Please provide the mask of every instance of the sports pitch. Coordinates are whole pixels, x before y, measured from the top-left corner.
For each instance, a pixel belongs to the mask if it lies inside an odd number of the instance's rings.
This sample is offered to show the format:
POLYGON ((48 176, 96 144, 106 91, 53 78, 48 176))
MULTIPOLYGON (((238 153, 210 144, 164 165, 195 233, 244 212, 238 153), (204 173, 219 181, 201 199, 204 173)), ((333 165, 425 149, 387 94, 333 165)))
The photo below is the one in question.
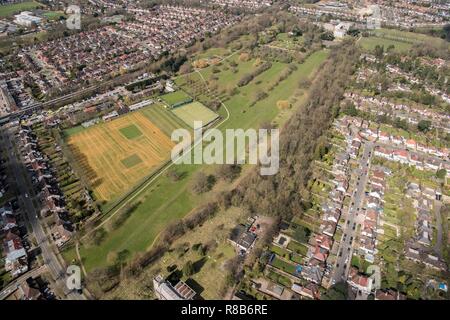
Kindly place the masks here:
POLYGON ((25 11, 35 9, 43 5, 35 1, 24 1, 26 2, 21 2, 9 4, 1 5, 0 8, 0 17, 6 17, 14 15, 12 14, 17 14, 21 12, 21 11, 25 11))
POLYGON ((186 103, 192 102, 193 99, 187 94, 184 91, 181 90, 163 95, 161 98, 169 107, 173 108, 186 103))
POLYGON ((99 200, 109 201, 113 200, 131 188, 138 182, 160 166, 163 162, 169 158, 171 149, 174 144, 167 135, 156 126, 143 112, 139 111, 125 115, 110 122, 102 123, 68 137, 68 142, 78 166, 84 171, 91 184, 95 194, 99 200))
POLYGON ((194 127, 194 121, 202 121, 203 126, 205 126, 217 119, 220 116, 199 102, 193 102, 173 109, 172 112, 179 118, 187 124, 192 128, 194 127))

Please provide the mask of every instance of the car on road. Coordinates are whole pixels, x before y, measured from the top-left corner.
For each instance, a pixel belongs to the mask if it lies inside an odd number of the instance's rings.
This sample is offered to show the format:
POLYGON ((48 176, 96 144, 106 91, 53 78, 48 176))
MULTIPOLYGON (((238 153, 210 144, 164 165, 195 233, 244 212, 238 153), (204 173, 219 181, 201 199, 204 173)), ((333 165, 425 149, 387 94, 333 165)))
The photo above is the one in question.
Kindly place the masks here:
POLYGON ((357 229, 356 228, 356 223, 354 223, 352 229, 353 230, 357 229))
POLYGON ((24 194, 25 198, 28 198, 29 197, 27 193, 24 194))

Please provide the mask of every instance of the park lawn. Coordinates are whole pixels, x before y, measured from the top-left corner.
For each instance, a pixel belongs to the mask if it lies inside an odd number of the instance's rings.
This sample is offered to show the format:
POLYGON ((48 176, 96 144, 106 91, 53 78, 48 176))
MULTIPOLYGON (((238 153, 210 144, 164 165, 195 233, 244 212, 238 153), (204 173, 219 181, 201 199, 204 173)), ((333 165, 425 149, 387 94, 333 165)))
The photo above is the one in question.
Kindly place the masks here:
POLYGON ((12 15, 20 13, 22 11, 27 11, 38 8, 39 7, 43 7, 43 5, 35 1, 27 1, 25 2, 17 3, 5 5, 1 5, 0 8, 0 17, 5 17, 12 16, 12 15))
POLYGON ((406 42, 404 42, 393 40, 378 37, 374 37, 370 36, 372 37, 364 37, 357 43, 364 49, 370 51, 374 50, 377 45, 382 46, 384 46, 385 51, 391 45, 395 46, 395 51, 401 52, 405 52, 409 50, 413 45, 413 44, 406 42))
POLYGON ((211 48, 197 55, 196 56, 194 60, 203 59, 205 59, 217 57, 224 57, 230 54, 230 50, 225 48, 211 48))
POLYGON ((49 20, 57 20, 61 18, 62 17, 66 17, 66 14, 62 11, 46 11, 48 12, 44 12, 42 15, 49 20))
POLYGON ((142 133, 137 126, 133 124, 131 125, 130 125, 120 129, 119 130, 122 134, 124 136, 128 139, 134 139, 142 135, 142 133))
MULTIPOLYGON (((212 167, 197 165, 176 165, 176 169, 185 174, 184 178, 175 182, 166 177, 166 175, 161 175, 155 182, 148 186, 134 198, 132 203, 140 202, 133 213, 121 227, 108 232, 104 240, 99 246, 81 247, 81 253, 86 269, 91 270, 96 267, 107 266, 107 254, 112 251, 120 251, 126 249, 130 251, 131 255, 137 252, 148 250, 152 245, 160 232, 171 222, 184 217, 195 207, 209 201, 208 194, 196 195, 191 192, 190 177, 199 170, 205 171, 212 167)), ((259 88, 257 84, 252 83, 240 89, 239 93, 229 99, 226 104, 230 112, 230 118, 219 127, 222 131, 229 128, 258 128, 263 121, 270 121, 277 115, 279 111, 276 105, 276 101, 288 98, 294 93, 297 88, 299 80, 310 75, 326 59, 327 55, 323 50, 313 54, 302 64, 285 80, 270 93, 269 97, 256 103, 253 107, 249 107, 251 100, 249 96, 259 88)), ((114 211, 105 216, 110 216, 114 211)))
POLYGON ((287 69, 287 65, 283 63, 277 62, 272 62, 272 67, 268 70, 259 75, 252 80, 256 83, 260 82, 262 87, 264 88, 268 88, 269 87, 271 83, 275 82, 276 79, 279 74, 285 69, 287 69))
POLYGON ((191 103, 183 105, 179 107, 172 109, 172 112, 180 119, 187 124, 192 128, 194 128, 194 121, 202 121, 202 127, 206 126, 218 118, 220 116, 199 102, 197 101, 191 103))
POLYGON ((388 29, 383 28, 373 31, 377 37, 384 38, 388 39, 414 43, 427 42, 431 42, 436 45, 447 44, 445 45, 450 46, 445 40, 439 38, 424 34, 419 33, 411 32, 395 29, 388 29))
MULTIPOLYGON (((221 64, 225 65, 229 64, 230 60, 235 62, 239 65, 236 68, 237 72, 233 74, 231 67, 227 70, 223 70, 223 67, 218 67, 222 69, 222 70, 219 74, 215 74, 220 78, 217 80, 219 87, 228 89, 227 88, 236 86, 238 82, 245 74, 249 73, 255 69, 254 65, 256 60, 252 59, 247 61, 239 61, 239 54, 235 55, 221 64)), ((209 68, 202 69, 201 72, 203 76, 208 81, 213 75, 212 70, 214 69, 211 67, 207 67, 209 68)))
POLYGON ((174 92, 163 95, 160 98, 170 106, 172 107, 173 106, 179 103, 180 103, 191 100, 193 99, 185 92, 181 90, 179 90, 174 92))
POLYGON ((63 131, 64 136, 67 138, 69 138, 69 137, 77 134, 81 132, 87 128, 82 127, 84 126, 79 125, 71 128, 69 128, 63 131))
POLYGON ((103 242, 98 246, 81 246, 80 251, 84 265, 88 272, 97 267, 103 267, 107 265, 107 256, 109 252, 114 251, 118 252, 126 249, 132 253, 148 250, 156 239, 159 233, 172 221, 183 218, 187 213, 193 209, 195 203, 200 203, 200 197, 188 192, 188 177, 201 166, 186 165, 176 167, 187 176, 183 179, 174 183, 174 182, 164 175, 157 180, 157 184, 153 184, 141 194, 139 198, 142 202, 120 228, 108 232, 107 236, 103 242))

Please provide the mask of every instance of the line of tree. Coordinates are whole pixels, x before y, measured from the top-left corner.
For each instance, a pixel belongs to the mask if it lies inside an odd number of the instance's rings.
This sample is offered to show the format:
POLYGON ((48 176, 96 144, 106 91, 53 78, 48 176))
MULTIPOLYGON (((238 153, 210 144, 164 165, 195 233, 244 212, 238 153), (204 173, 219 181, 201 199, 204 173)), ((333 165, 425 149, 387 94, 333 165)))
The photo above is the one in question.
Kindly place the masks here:
POLYGON ((263 62, 257 69, 252 72, 246 74, 238 81, 237 86, 240 87, 244 86, 246 85, 256 77, 265 71, 271 68, 272 64, 271 62, 263 62))
POLYGON ((302 212, 308 197, 307 183, 311 175, 311 163, 317 155, 315 151, 318 146, 320 139, 331 126, 334 118, 338 115, 340 103, 349 78, 355 71, 360 52, 355 46, 353 41, 346 41, 340 47, 331 53, 311 87, 309 101, 297 111, 284 128, 280 137, 280 169, 277 175, 269 176, 260 176, 259 171, 255 169, 233 192, 233 203, 238 203, 250 212, 280 217, 290 219, 294 214, 302 212))

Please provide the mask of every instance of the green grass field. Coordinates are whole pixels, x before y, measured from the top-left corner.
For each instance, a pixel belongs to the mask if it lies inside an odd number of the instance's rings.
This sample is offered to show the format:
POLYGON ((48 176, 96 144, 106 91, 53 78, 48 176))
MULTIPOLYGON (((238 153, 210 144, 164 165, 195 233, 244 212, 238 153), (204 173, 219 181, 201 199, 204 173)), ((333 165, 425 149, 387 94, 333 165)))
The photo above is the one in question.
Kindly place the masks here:
POLYGON ((190 127, 194 128, 194 121, 201 121, 203 126, 205 126, 217 119, 220 116, 199 102, 196 101, 191 103, 178 107, 172 110, 173 113, 184 122, 190 126, 190 127))
POLYGON ((127 168, 131 168, 138 164, 142 162, 142 160, 138 155, 134 154, 122 160, 121 161, 123 165, 127 168))
POLYGON ((42 14, 46 19, 51 20, 58 20, 62 17, 66 17, 66 14, 62 11, 48 11, 42 14))
POLYGON ((359 44, 363 49, 371 51, 374 50, 377 45, 384 46, 385 49, 392 45, 394 46, 396 51, 400 52, 404 52, 410 49, 413 45, 412 43, 404 42, 393 40, 377 37, 368 37, 366 38, 362 38, 359 42, 359 44))
POLYGON ((450 44, 443 40, 439 38, 423 34, 410 32, 394 29, 383 29, 376 30, 372 32, 370 37, 364 37, 358 42, 362 47, 367 50, 373 50, 376 45, 383 45, 385 49, 391 45, 395 46, 395 50, 399 52, 404 52, 410 49, 413 45, 423 43, 430 43, 438 46, 442 45, 446 45, 450 48, 450 44))
POLYGON ((177 104, 192 100, 192 98, 183 91, 179 90, 174 92, 166 94, 162 96, 161 95, 161 99, 171 107, 176 106, 177 104))
POLYGON ((27 1, 25 2, 12 4, 4 5, 0 5, 0 17, 5 17, 12 16, 12 15, 20 13, 22 11, 26 11, 30 10, 35 9, 42 6, 43 8, 43 5, 37 2, 33 1, 27 1))
POLYGON ((160 104, 155 104, 148 108, 142 109, 142 113, 151 121, 157 125, 160 130, 170 137, 174 129, 182 128, 189 129, 189 126, 177 117, 169 110, 164 107, 160 104))
POLYGON ((124 136, 128 139, 134 139, 142 135, 142 133, 136 125, 132 125, 122 128, 119 130, 122 134, 124 136))
MULTIPOLYGON (((171 222, 184 217, 194 208, 210 200, 208 194, 197 195, 191 192, 192 186, 190 179, 197 171, 201 170, 207 173, 214 172, 214 166, 188 165, 177 165, 176 170, 183 173, 184 178, 178 181, 173 181, 164 174, 139 194, 132 203, 141 202, 122 226, 114 230, 109 231, 103 242, 98 246, 81 246, 80 251, 84 265, 88 271, 98 267, 106 266, 108 253, 113 251, 118 252, 125 249, 129 250, 132 255, 137 252, 148 250, 152 245, 160 232, 171 222)), ((298 91, 298 84, 301 80, 311 77, 328 55, 328 51, 322 50, 313 54, 290 75, 287 79, 283 81, 271 92, 269 96, 250 107, 255 91, 265 89, 272 76, 269 69, 258 77, 260 82, 253 81, 245 87, 240 88, 239 93, 229 98, 225 103, 230 111, 230 119, 220 126, 220 130, 243 128, 258 128, 261 123, 275 119, 280 112, 277 106, 277 101, 292 98, 298 91)), ((222 79, 231 76, 224 71, 218 74, 219 81, 225 88, 230 84, 222 79)), ((251 68, 254 62, 239 62, 238 69, 251 68)), ((205 75, 211 72, 210 67, 201 71, 205 75)), ((225 111, 222 107, 218 112, 225 118, 225 111)), ((179 78, 176 84, 184 84, 183 78, 179 78)), ((145 110, 151 110, 152 106, 145 110)))

